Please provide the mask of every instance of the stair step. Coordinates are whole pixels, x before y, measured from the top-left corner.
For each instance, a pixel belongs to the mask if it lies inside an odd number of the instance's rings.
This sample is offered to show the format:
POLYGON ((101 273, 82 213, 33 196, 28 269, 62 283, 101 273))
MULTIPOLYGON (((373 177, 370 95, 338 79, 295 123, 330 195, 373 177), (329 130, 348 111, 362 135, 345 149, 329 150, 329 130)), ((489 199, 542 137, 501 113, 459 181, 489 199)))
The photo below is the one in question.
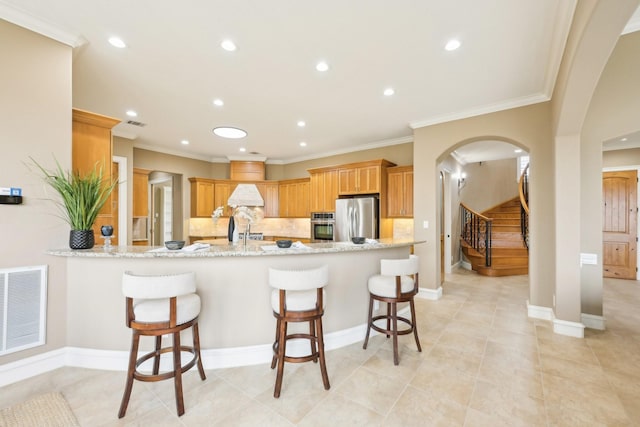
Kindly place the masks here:
POLYGON ((477 273, 484 276, 495 277, 500 277, 516 275, 528 275, 528 267, 486 267, 482 266, 482 267, 473 268, 477 273))

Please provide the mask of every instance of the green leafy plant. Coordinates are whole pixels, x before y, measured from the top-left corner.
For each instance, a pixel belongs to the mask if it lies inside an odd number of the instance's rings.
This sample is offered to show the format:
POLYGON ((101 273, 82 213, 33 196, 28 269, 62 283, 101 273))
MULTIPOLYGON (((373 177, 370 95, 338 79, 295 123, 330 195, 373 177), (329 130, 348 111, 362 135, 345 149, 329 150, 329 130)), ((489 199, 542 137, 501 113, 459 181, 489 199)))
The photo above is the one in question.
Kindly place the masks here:
POLYGON ((118 182, 114 180, 110 182, 105 182, 103 169, 96 164, 92 170, 85 174, 74 172, 64 171, 58 161, 54 170, 48 170, 31 158, 32 162, 40 171, 45 182, 60 195, 61 200, 54 200, 61 212, 61 217, 70 225, 73 230, 90 230, 95 222, 100 211, 118 182))

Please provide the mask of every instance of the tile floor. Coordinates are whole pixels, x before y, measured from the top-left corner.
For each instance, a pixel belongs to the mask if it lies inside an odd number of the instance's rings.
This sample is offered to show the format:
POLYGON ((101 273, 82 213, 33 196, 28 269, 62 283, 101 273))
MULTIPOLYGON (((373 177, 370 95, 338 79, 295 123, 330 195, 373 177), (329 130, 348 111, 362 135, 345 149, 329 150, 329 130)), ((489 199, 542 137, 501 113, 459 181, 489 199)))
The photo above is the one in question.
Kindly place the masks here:
POLYGON ((286 365, 281 399, 272 398, 275 373, 266 365, 207 371, 208 379, 201 383, 195 369, 185 375, 185 415, 177 418, 171 382, 147 384, 136 382, 126 417, 119 421, 116 416, 124 383, 124 373, 72 368, 62 368, 0 389, 0 408, 51 390, 60 390, 68 400, 82 426, 140 425, 145 426, 419 426, 631 426, 640 424, 640 281, 605 280, 604 302, 607 331, 586 330, 584 340, 553 334, 550 322, 527 319, 525 304, 528 297, 527 277, 485 278, 461 269, 447 277, 441 301, 417 300, 419 330, 423 352, 417 353, 411 336, 401 337, 401 362, 393 367, 390 340, 376 336, 366 351, 358 344, 327 353, 331 390, 323 390, 318 364, 286 365))

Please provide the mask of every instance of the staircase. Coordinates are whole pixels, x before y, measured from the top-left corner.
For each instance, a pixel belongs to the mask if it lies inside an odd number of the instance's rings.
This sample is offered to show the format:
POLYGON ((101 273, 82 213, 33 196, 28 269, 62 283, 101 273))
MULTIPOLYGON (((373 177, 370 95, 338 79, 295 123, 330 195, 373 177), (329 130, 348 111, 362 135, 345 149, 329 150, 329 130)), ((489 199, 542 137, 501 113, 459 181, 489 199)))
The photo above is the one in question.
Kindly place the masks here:
POLYGON ((521 232, 521 206, 519 198, 514 198, 481 214, 493 219, 491 229, 491 266, 486 267, 485 256, 474 249, 461 238, 461 245, 463 253, 472 265, 472 269, 481 275, 493 277, 528 274, 528 252, 523 240, 521 232))

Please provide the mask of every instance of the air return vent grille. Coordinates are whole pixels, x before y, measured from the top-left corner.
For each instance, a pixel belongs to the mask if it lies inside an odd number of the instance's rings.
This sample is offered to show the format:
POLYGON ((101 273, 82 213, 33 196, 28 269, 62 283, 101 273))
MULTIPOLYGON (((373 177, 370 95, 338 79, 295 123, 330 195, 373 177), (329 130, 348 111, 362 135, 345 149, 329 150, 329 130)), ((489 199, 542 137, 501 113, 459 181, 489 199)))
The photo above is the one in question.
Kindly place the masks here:
POLYGON ((0 269, 0 355, 6 354, 45 344, 46 308, 46 289, 47 265, 42 266, 26 267, 7 269, 0 269))
POLYGON ((125 123, 135 126, 142 127, 146 126, 146 124, 138 121, 131 120, 127 120, 127 122, 125 123))

